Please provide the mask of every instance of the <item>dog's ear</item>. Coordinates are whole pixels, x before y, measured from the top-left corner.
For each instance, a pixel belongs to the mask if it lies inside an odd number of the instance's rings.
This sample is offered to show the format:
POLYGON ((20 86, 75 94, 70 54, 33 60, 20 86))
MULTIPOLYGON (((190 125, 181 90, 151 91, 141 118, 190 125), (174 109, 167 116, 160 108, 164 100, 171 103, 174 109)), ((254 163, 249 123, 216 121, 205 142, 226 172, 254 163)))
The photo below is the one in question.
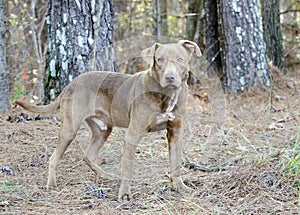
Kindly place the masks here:
POLYGON ((202 55, 202 54, 198 45, 195 43, 191 41, 187 40, 181 40, 177 43, 183 46, 187 51, 187 53, 188 51, 190 58, 193 53, 197 55, 195 56, 201 57, 202 55))
POLYGON ((144 61, 152 67, 154 64, 154 60, 155 52, 157 48, 159 45, 159 43, 154 43, 152 46, 144 50, 143 50, 141 54, 144 61))

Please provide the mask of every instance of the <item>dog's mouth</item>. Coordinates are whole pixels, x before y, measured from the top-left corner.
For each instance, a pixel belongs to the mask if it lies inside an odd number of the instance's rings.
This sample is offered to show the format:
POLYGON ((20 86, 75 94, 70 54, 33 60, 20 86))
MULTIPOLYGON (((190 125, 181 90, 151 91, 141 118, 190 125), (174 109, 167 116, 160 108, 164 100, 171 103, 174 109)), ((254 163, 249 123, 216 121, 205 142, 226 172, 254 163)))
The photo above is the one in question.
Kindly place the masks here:
POLYGON ((181 83, 175 82, 161 82, 161 87, 167 89, 176 89, 180 87, 181 83))
POLYGON ((179 87, 173 84, 174 83, 170 83, 165 87, 168 89, 175 89, 179 87))

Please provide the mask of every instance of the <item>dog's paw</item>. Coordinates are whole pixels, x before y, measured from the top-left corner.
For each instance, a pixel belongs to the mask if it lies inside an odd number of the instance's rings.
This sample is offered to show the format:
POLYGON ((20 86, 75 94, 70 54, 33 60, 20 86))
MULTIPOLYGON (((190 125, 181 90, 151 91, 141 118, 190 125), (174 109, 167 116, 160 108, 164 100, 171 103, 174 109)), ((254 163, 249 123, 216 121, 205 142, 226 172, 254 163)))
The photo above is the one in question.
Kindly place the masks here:
POLYGON ((133 205, 133 201, 132 200, 128 200, 129 197, 127 196, 125 197, 124 195, 125 199, 124 198, 120 198, 119 196, 118 200, 119 206, 118 204, 117 208, 121 208, 126 210, 130 210, 131 209, 133 205))
POLYGON ((171 112, 165 112, 167 113, 163 113, 157 116, 156 120, 158 125, 159 124, 169 121, 172 121, 176 118, 174 114, 171 112))
POLYGON ((126 194, 120 195, 119 193, 118 200, 120 202, 124 202, 132 200, 132 195, 130 194, 126 194))
POLYGON ((168 121, 168 118, 166 114, 161 114, 157 116, 156 119, 156 124, 160 124, 168 121))
POLYGON ((48 179, 46 187, 47 190, 51 190, 52 188, 56 188, 57 186, 56 180, 54 179, 50 180, 52 179, 48 179))
POLYGON ((173 182, 172 185, 172 189, 182 194, 185 194, 190 193, 194 190, 193 189, 185 185, 182 181, 183 180, 178 180, 177 182, 173 182))
POLYGON ((171 112, 167 112, 169 113, 166 113, 168 117, 169 122, 170 121, 172 121, 176 118, 175 115, 171 112))
POLYGON ((131 185, 125 184, 121 182, 121 185, 119 189, 118 200, 121 202, 126 201, 130 201, 132 198, 130 186, 131 185))
POLYGON ((107 131, 107 125, 101 120, 96 117, 91 117, 91 118, 97 125, 101 131, 107 131))

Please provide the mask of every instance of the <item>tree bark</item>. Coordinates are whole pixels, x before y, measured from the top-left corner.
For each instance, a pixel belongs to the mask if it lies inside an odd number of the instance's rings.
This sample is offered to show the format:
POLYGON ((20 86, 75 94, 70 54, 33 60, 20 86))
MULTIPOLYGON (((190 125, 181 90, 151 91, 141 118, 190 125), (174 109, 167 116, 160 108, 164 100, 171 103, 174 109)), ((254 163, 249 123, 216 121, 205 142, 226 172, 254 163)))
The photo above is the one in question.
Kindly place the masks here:
POLYGON ((222 75, 222 71, 220 48, 219 36, 218 25, 219 27, 218 18, 218 5, 217 0, 205 0, 204 2, 205 14, 205 42, 206 58, 210 64, 213 69, 213 75, 217 74, 220 78, 222 75))
POLYGON ((104 70, 115 71, 117 70, 114 63, 114 55, 112 47, 113 20, 114 14, 112 0, 98 0, 92 1, 84 0, 80 1, 76 0, 66 0, 62 1, 54 0, 49 0, 49 9, 47 17, 49 41, 46 63, 46 73, 45 96, 47 100, 55 98, 63 89, 66 85, 79 75, 90 70, 104 70))
POLYGON ((195 40, 199 39, 194 37, 198 36, 197 27, 201 14, 203 7, 203 0, 189 0, 188 3, 188 14, 187 18, 186 31, 187 39, 192 40, 190 41, 198 42, 195 40))
MULTIPOLYGON (((202 24, 201 19, 201 15, 203 8, 203 0, 189 0, 188 3, 188 12, 186 28, 186 39, 196 42, 203 51, 204 47, 203 42, 203 38, 201 32, 203 32, 204 27, 202 24)), ((191 72, 189 72, 188 80, 187 81, 189 85, 193 85, 199 81, 196 76, 191 72)), ((195 71, 194 65, 196 65, 195 63, 195 59, 193 58, 190 63, 191 67, 190 70, 195 71)))
POLYGON ((31 21, 30 25, 30 29, 32 33, 32 40, 28 40, 33 43, 33 51, 31 54, 36 57, 38 70, 38 76, 36 86, 37 84, 37 90, 35 90, 34 95, 35 95, 37 99, 36 103, 41 103, 43 99, 44 95, 44 88, 45 66, 45 56, 47 49, 47 31, 46 22, 47 2, 46 0, 31 0, 31 12, 30 16, 34 17, 31 21))
POLYGON ((230 0, 220 0, 220 18, 221 38, 223 75, 222 80, 222 85, 225 93, 239 93, 247 90, 256 83, 260 83, 264 86, 269 87, 271 86, 271 82, 269 70, 266 53, 266 48, 263 37, 263 30, 258 3, 258 0, 246 0, 242 1, 230 0))
POLYGON ((158 41, 162 41, 162 37, 168 36, 168 32, 167 15, 167 0, 153 0, 152 3, 152 7, 153 11, 152 16, 153 22, 152 20, 153 31, 153 35, 157 35, 157 39, 158 41))
POLYGON ((0 112, 8 110, 10 106, 9 103, 9 70, 7 65, 6 56, 6 46, 5 35, 6 29, 4 24, 3 9, 3 2, 4 1, 0 0, 0 96, 0 112))
POLYGON ((273 65, 277 66, 283 73, 286 73, 286 66, 283 48, 282 39, 282 35, 280 26, 280 11, 279 9, 280 5, 280 1, 278 0, 270 0, 266 1, 261 1, 262 7, 262 14, 264 34, 264 39, 266 43, 267 52, 268 58, 272 61, 273 65))

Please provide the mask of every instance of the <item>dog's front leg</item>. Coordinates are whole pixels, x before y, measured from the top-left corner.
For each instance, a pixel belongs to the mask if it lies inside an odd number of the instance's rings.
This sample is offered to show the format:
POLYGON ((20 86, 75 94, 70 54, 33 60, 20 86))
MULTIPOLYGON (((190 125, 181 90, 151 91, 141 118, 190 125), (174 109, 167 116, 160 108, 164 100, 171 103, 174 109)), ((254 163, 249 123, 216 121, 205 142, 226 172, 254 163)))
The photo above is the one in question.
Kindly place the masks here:
POLYGON ((125 197, 129 200, 130 200, 131 196, 130 184, 132 180, 133 174, 134 159, 137 145, 142 136, 142 134, 137 132, 135 129, 129 128, 127 129, 125 136, 125 142, 122 155, 121 166, 121 185, 120 185, 118 197, 121 202, 125 197))
POLYGON ((183 131, 182 130, 182 122, 181 118, 176 116, 176 118, 172 121, 168 121, 167 130, 167 134, 169 150, 170 168, 170 176, 173 188, 179 192, 184 191, 190 191, 191 189, 184 184, 181 177, 180 172, 180 168, 182 161, 182 142, 181 140, 183 131))

